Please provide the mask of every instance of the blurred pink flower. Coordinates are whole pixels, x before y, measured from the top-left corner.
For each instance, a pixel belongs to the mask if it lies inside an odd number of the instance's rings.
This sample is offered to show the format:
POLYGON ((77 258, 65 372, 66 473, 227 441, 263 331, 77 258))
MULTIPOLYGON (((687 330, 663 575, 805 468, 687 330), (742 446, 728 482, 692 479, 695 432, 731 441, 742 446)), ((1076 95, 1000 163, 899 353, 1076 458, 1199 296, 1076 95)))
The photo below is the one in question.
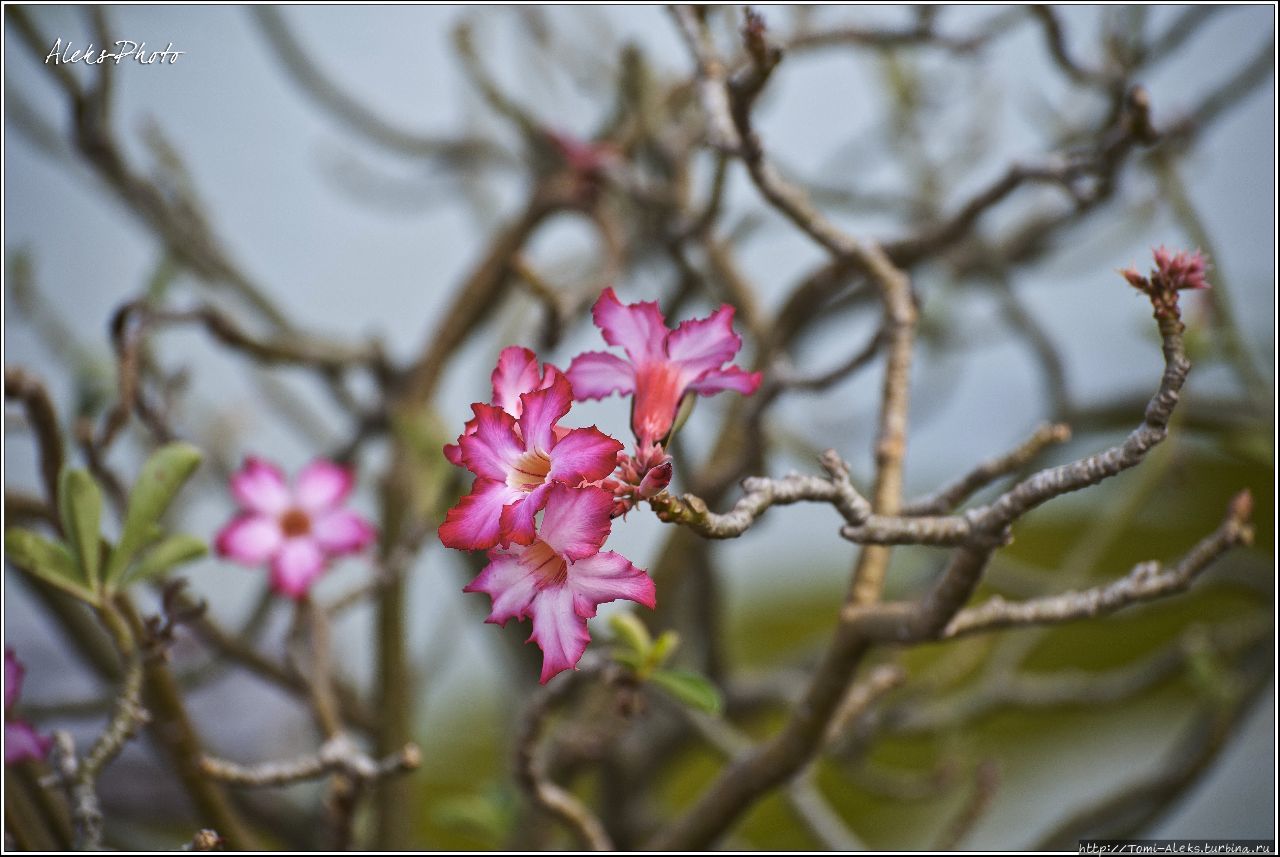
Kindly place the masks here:
POLYGON ((360 552, 376 539, 376 530, 366 519, 342 506, 355 483, 351 470, 325 460, 316 460, 301 471, 291 491, 278 467, 251 455, 230 481, 231 490, 242 510, 216 537, 217 553, 251 567, 269 562, 273 589, 295 599, 303 597, 333 557, 360 552))
POLYGON ((52 743, 48 737, 39 735, 32 726, 19 719, 11 717, 11 711, 20 695, 26 669, 7 646, 4 652, 4 743, 6 765, 46 758, 52 743))
POLYGON ((557 371, 548 387, 520 395, 519 420, 502 408, 474 403, 474 432, 459 438, 462 463, 476 475, 471 492, 449 511, 438 532, 443 545, 462 550, 479 550, 512 543, 529 544, 535 539, 535 516, 546 504, 549 490, 556 484, 574 486, 603 479, 614 470, 622 444, 593 427, 560 432, 556 424, 573 406, 569 382, 557 371))
POLYGON ((675 330, 669 330, 656 302, 622 304, 612 288, 605 289, 593 308, 593 318, 608 344, 624 348, 628 360, 606 352, 587 352, 575 357, 567 373, 577 399, 599 399, 614 393, 633 395, 632 428, 642 446, 664 442, 672 427, 681 400, 688 392, 709 396, 730 388, 748 396, 758 388, 762 374, 746 372, 734 365, 724 366, 738 353, 742 342, 732 329, 734 309, 726 304, 707 318, 683 321, 675 330))
POLYGON ((488 593, 493 603, 487 622, 502 625, 511 619, 532 618, 533 632, 530 639, 538 644, 545 655, 540 680, 544 684, 557 673, 576 666, 590 640, 586 620, 596 615, 598 605, 618 599, 632 600, 653 609, 656 595, 653 580, 619 553, 599 551, 610 531, 610 515, 614 500, 609 492, 594 486, 578 488, 556 485, 549 489, 543 519, 532 544, 490 551, 490 563, 463 591, 488 593))

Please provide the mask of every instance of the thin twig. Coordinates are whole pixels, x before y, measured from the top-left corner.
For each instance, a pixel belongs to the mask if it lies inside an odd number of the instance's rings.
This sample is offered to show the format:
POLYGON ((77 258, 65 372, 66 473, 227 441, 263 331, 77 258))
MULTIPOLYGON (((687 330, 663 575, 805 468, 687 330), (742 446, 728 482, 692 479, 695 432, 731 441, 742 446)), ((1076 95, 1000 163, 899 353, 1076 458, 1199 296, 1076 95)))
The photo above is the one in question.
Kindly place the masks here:
POLYGON ((579 665, 579 670, 551 684, 540 687, 529 701, 521 715, 517 733, 516 773, 517 781, 537 805, 574 831, 587 847, 596 851, 613 851, 613 844, 599 819, 576 796, 550 780, 538 750, 539 742, 552 708, 580 684, 585 676, 598 676, 603 668, 598 662, 579 665))

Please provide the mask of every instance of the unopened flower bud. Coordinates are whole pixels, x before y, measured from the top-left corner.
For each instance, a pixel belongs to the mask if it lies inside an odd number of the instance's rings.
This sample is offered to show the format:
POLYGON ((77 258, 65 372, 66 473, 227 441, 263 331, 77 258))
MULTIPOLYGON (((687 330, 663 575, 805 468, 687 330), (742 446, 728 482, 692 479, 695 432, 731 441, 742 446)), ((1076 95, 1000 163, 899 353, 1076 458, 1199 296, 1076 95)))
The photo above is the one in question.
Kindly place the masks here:
POLYGON ((648 470, 638 486, 638 493, 641 498, 646 499, 652 498, 666 489, 672 479, 673 469, 671 461, 669 459, 648 470))

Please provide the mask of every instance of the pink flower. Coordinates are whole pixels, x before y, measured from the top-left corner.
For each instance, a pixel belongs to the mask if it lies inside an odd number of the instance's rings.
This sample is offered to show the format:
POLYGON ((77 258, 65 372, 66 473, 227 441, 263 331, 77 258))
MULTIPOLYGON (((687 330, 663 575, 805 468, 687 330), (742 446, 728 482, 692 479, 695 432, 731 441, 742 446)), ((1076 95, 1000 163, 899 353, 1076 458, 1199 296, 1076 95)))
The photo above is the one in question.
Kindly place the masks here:
POLYGON ((606 289, 593 307, 593 319, 608 343, 625 349, 628 361, 606 352, 588 352, 575 357, 567 373, 577 399, 599 399, 614 393, 633 394, 632 427, 642 446, 664 441, 670 432, 681 400, 688 392, 709 396, 730 388, 748 396, 759 387, 761 373, 749 373, 734 365, 724 366, 738 353, 742 342, 732 329, 734 309, 726 304, 707 318, 683 321, 675 330, 669 330, 656 302, 623 305, 611 287, 606 289))
POLYGON ((251 567, 270 562, 272 588, 295 599, 302 598, 333 557, 360 552, 376 539, 376 529, 358 514, 340 507, 355 484, 352 471, 326 460, 316 460, 300 472, 291 491, 278 467, 251 455, 230 481, 231 491, 243 511, 220 531, 215 542, 219 554, 251 567))
POLYGON ((560 671, 575 667, 590 640, 587 620, 595 615, 599 604, 623 598, 654 608, 656 587, 647 574, 617 553, 599 551, 610 531, 611 493, 596 487, 572 488, 558 484, 550 489, 540 528, 532 544, 490 551, 490 563, 463 591, 487 593, 493 604, 486 622, 503 625, 510 619, 532 618, 533 633, 530 638, 542 648, 544 659, 540 680, 544 684, 560 671))
MULTIPOLYGON (((510 345, 500 353, 497 364, 491 375, 492 395, 491 404, 502 409, 515 418, 520 418, 522 407, 521 394, 549 387, 557 376, 562 374, 559 369, 547 363, 539 372, 537 356, 529 349, 510 345)), ((453 464, 462 466, 461 449, 459 444, 447 444, 444 448, 445 457, 453 464)), ((476 423, 474 419, 465 423, 463 436, 474 434, 476 423)))
POLYGON ((500 544, 530 544, 535 539, 535 514, 545 506, 549 492, 555 483, 573 486, 606 478, 615 468, 622 444, 593 427, 559 431, 556 424, 572 407, 572 393, 568 381, 557 370, 549 387, 520 395, 519 420, 502 408, 474 403, 474 432, 459 438, 462 463, 476 475, 471 492, 449 511, 439 530, 440 541, 448 547, 464 550, 488 549, 500 544))
POLYGON ((11 718, 11 711, 20 695, 26 669, 7 646, 4 653, 4 744, 6 765, 46 758, 53 742, 47 737, 39 735, 32 726, 17 718, 11 718))

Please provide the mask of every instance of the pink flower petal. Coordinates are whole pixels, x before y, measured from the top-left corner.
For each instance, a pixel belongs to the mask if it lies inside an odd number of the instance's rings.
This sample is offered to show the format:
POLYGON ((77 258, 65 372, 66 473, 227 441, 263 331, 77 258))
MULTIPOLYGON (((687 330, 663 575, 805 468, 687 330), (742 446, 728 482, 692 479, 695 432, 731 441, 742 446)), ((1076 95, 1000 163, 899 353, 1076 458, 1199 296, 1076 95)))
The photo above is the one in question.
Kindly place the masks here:
POLYGON ((344 509, 327 512, 315 520, 312 527, 312 535, 324 551, 332 556, 360 552, 373 543, 377 535, 376 529, 362 517, 354 512, 344 509))
POLYGON ((456 466, 463 466, 461 451, 461 447, 457 444, 446 444, 443 448, 443 453, 446 459, 452 464, 456 466))
POLYGON ((275 515, 284 512, 292 503, 292 497, 281 471, 275 466, 258 457, 251 456, 246 458, 242 468, 230 478, 230 485, 232 494, 242 508, 259 513, 275 515))
POLYGON ((47 756, 52 744, 51 739, 39 735, 28 723, 18 720, 4 722, 4 745, 6 765, 43 759, 47 756))
POLYGON ((618 454, 623 448, 622 443, 593 427, 573 429, 556 442, 550 453, 551 463, 548 479, 574 486, 584 481, 593 482, 607 477, 616 467, 618 454))
POLYGON ((509 346, 500 353, 496 367, 491 376, 493 396, 492 404, 503 409, 514 417, 520 417, 522 405, 519 397, 525 393, 532 392, 540 386, 540 375, 537 356, 528 349, 516 346, 509 346))
POLYGON ((594 321, 609 344, 624 348, 633 363, 638 365, 645 362, 666 357, 664 349, 668 330, 656 301, 622 305, 612 287, 606 288, 594 306, 592 312, 594 321))
POLYGON ((652 609, 656 602, 656 590, 653 580, 619 553, 611 552, 601 552, 572 563, 568 570, 568 588, 575 593, 574 610, 580 617, 587 618, 595 616, 597 605, 619 599, 634 601, 652 609))
POLYGON ((690 385, 689 389, 693 390, 701 395, 711 395, 726 390, 734 390, 745 395, 750 395, 758 389, 762 380, 762 374, 758 372, 752 372, 748 373, 736 366, 730 366, 722 369, 710 371, 690 385))
POLYGON ((523 545, 531 544, 536 538, 535 515, 545 507, 551 484, 547 483, 538 487, 506 506, 502 511, 500 521, 501 536, 499 541, 504 547, 512 543, 523 545))
POLYGON ((537 575, 522 565, 516 556, 508 554, 493 553, 490 562, 473 581, 463 588, 465 592, 478 592, 488 594, 492 601, 491 611, 485 622, 504 625, 509 619, 524 619, 537 592, 537 575))
POLYGON ((315 539, 308 537, 287 540, 273 559, 271 570, 271 583, 277 591, 296 599, 303 597, 314 582, 325 571, 325 556, 315 539))
POLYGON ((538 537, 558 553, 572 560, 578 560, 596 553, 610 533, 610 516, 613 505, 613 494, 603 489, 592 486, 572 488, 557 483, 550 489, 538 537))
POLYGON ((580 354, 574 358, 567 373, 572 385, 575 400, 601 399, 615 393, 629 395, 635 388, 635 372, 632 364, 610 353, 594 351, 580 354))
POLYGON ((508 487, 505 482, 478 477, 475 481, 471 493, 461 499, 457 505, 448 511, 445 522, 439 528, 439 538, 446 547, 462 550, 481 550, 495 547, 499 542, 501 533, 500 524, 503 507, 521 497, 521 493, 508 487))
POLYGON ((741 347, 741 340, 732 329, 734 310, 732 306, 724 305, 707 319, 693 319, 682 322, 669 336, 667 342, 667 356, 695 377, 710 370, 717 369, 734 357, 741 347))
POLYGON ((688 385, 688 379, 677 364, 667 361, 648 363, 641 367, 637 373, 636 390, 632 406, 632 429, 643 447, 664 440, 670 432, 681 402, 688 385))
POLYGON ((556 423, 569 412, 573 402, 570 382, 558 372, 553 382, 548 388, 521 395, 523 409, 518 421, 526 450, 549 451, 553 445, 553 429, 556 423))
POLYGON ((12 707, 20 695, 25 673, 25 668, 10 648, 6 647, 4 651, 4 708, 6 712, 12 707))
POLYGON ((532 605, 533 632, 528 640, 536 642, 543 651, 544 657, 540 680, 544 684, 555 675, 562 671, 576 666, 590 640, 585 619, 576 614, 573 608, 574 595, 568 588, 546 588, 539 592, 532 605))
POLYGON ((234 519, 220 531, 215 540, 215 548, 218 554, 246 565, 260 565, 276 555, 285 540, 276 516, 251 513, 244 513, 234 519))
POLYGON ((473 405, 476 429, 474 434, 459 438, 462 459, 465 466, 478 476, 488 479, 504 481, 513 468, 516 460, 526 449, 516 432, 515 419, 500 408, 477 403, 473 405))
POLYGON ((316 513, 332 509, 346 499, 354 484, 354 475, 350 469, 320 458, 303 469, 296 479, 295 498, 298 505, 307 512, 316 513))

